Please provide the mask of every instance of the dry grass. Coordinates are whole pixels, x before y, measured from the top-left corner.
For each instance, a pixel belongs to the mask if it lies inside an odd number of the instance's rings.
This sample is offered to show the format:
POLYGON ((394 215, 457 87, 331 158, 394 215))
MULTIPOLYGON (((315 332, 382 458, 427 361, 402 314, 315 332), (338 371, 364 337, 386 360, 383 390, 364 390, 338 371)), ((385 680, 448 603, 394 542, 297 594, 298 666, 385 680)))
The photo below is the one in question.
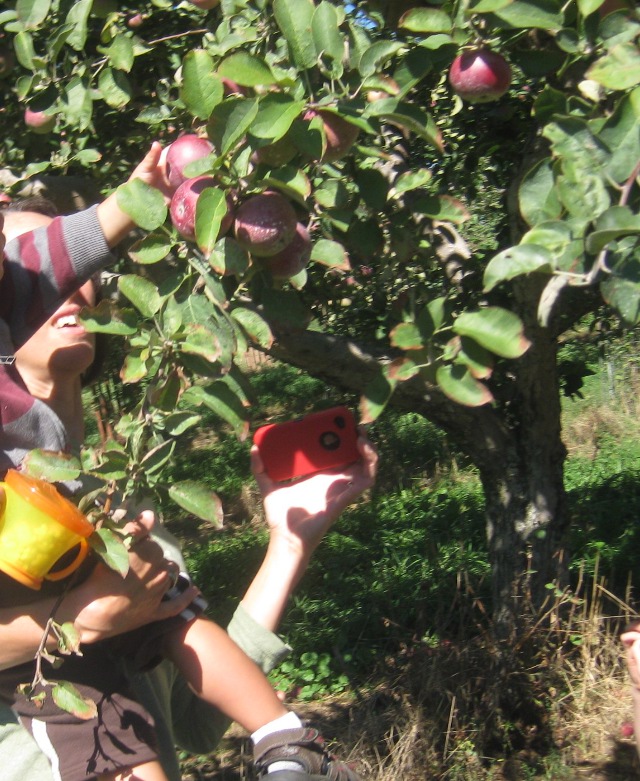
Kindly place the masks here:
MULTIPOLYGON (((385 677, 377 684, 349 695, 311 703, 290 703, 291 707, 320 728, 341 758, 354 763, 365 781, 521 781, 536 778, 551 781, 632 781, 640 779, 640 767, 634 739, 624 736, 621 728, 632 720, 630 690, 618 636, 620 625, 632 616, 629 608, 598 584, 586 598, 561 596, 555 609, 566 614, 566 624, 543 637, 536 635, 536 650, 528 639, 517 654, 523 663, 520 673, 508 680, 501 677, 499 659, 483 638, 464 644, 446 643, 437 648, 411 647, 399 658, 389 659, 385 677)), ((233 728, 216 756, 194 758, 184 763, 184 781, 251 781, 250 746, 240 730, 233 728)))

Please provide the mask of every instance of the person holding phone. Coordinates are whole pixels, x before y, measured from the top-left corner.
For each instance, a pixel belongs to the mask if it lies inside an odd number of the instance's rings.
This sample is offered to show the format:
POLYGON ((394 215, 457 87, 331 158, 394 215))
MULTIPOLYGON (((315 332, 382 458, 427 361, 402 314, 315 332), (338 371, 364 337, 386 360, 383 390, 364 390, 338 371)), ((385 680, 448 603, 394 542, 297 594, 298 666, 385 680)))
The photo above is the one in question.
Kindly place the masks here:
MULTIPOLYGON (((230 626, 230 634, 236 633, 246 643, 249 637, 255 646, 260 633, 252 623, 265 630, 262 640, 274 640, 268 636, 277 626, 289 595, 305 568, 311 553, 337 515, 373 481, 376 457, 371 445, 362 441, 362 462, 338 474, 317 474, 303 485, 283 487, 275 484, 264 474, 258 453, 254 450, 252 460, 255 475, 264 496, 266 514, 272 533, 265 561, 230 626)), ((66 369, 55 316, 43 328, 46 336, 34 339, 34 349, 26 345, 18 356, 18 367, 29 390, 42 397, 55 408, 55 399, 70 398, 67 385, 80 389, 76 375, 87 367, 77 360, 77 345, 72 344, 75 332, 71 333, 68 353, 75 356, 66 369), (56 361, 51 360, 51 352, 56 352, 56 361)), ((325 752, 317 734, 298 724, 286 731, 287 740, 282 742, 283 731, 276 740, 270 734, 257 740, 257 760, 266 773, 275 762, 289 762, 288 766, 275 765, 275 773, 294 771, 299 778, 310 777, 307 770, 324 777, 330 771, 335 779, 357 779, 356 775, 325 752), (279 752, 296 740, 302 751, 303 761, 298 763, 279 759, 279 752)), ((190 733, 193 737, 193 714, 198 708, 183 679, 179 685, 181 703, 189 703, 190 733)), ((91 644, 101 640, 99 621, 97 630, 91 626, 91 641, 83 634, 83 641, 91 644)), ((139 676, 138 684, 141 690, 149 690, 149 679, 139 676)), ((213 722, 210 703, 201 702, 208 719, 213 722)), ((154 693, 165 690, 168 679, 163 677, 154 693)), ((288 717, 286 710, 278 703, 278 714, 288 717)), ((6 732, 0 736, 3 748, 7 746, 6 732)), ((146 770, 136 770, 136 777, 144 778, 146 770)), ((165 672, 177 682, 174 669, 165 672)), ((172 719, 164 719, 170 733, 172 719)), ((162 715, 155 714, 156 722, 163 722, 162 715)), ((254 658, 261 655, 260 649, 255 649, 254 658)), ((193 745, 192 750, 202 750, 202 746, 193 745)), ((269 643, 275 652, 277 641, 269 643)), ((214 639, 216 646, 221 638, 218 634, 214 639)), ((172 696, 164 702, 174 704, 172 696)), ((153 777, 173 777, 164 774, 153 777)))

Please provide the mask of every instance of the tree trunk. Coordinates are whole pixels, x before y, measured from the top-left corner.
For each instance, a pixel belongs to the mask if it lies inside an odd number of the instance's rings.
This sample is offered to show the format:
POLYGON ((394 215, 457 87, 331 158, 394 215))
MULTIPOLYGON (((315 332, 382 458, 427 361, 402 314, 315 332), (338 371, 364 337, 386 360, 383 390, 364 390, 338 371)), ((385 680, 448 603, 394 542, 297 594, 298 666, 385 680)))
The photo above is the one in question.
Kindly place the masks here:
MULTIPOLYGON (((479 469, 486 502, 488 544, 492 569, 494 630, 496 640, 511 640, 529 619, 536 619, 545 608, 550 593, 547 584, 565 585, 567 563, 562 551, 567 522, 563 474, 565 449, 561 439, 560 406, 556 364, 556 341, 549 333, 532 322, 528 334, 533 344, 525 356, 512 364, 514 378, 510 398, 477 408, 464 407, 449 400, 439 389, 416 378, 398 385, 389 403, 397 409, 419 413, 444 430, 479 469)), ((390 361, 394 355, 369 352, 361 345, 318 332, 290 332, 279 330, 271 353, 274 357, 302 369, 333 386, 360 394, 378 371, 379 364, 390 361)))

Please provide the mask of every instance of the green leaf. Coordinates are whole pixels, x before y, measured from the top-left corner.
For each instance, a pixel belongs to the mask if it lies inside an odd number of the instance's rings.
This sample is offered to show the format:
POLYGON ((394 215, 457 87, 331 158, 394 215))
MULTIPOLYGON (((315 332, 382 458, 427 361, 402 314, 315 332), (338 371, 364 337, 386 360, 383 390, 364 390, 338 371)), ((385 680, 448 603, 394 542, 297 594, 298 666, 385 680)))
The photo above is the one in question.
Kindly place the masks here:
POLYGON ((594 226, 594 231, 587 237, 586 246, 587 251, 592 254, 597 254, 605 248, 608 243, 622 236, 640 234, 640 215, 634 214, 628 206, 613 206, 600 215, 594 226))
POLYGON ((577 0, 578 9, 583 16, 587 16, 594 12, 602 5, 604 0, 577 0))
POLYGON ((222 222, 228 211, 228 205, 225 193, 221 190, 214 187, 208 187, 203 190, 198 198, 196 205, 195 233, 198 246, 205 254, 210 253, 218 239, 222 222))
POLYGON ((103 98, 106 103, 113 108, 121 108, 128 104, 132 97, 132 91, 130 83, 125 74, 120 71, 106 68, 100 72, 98 83, 98 87, 103 98))
POLYGON ((172 243, 164 233, 149 233, 142 239, 136 242, 129 248, 128 253, 135 262, 142 265, 153 264, 157 263, 165 258, 171 251, 172 247, 172 243))
POLYGON ((58 635, 58 650, 64 654, 70 654, 75 653, 81 655, 80 641, 81 637, 80 631, 76 627, 73 622, 63 622, 65 623, 56 625, 56 631, 58 635))
POLYGON ((97 333, 105 333, 124 336, 134 334, 137 330, 138 318, 133 310, 120 308, 116 303, 108 299, 103 299, 96 307, 81 311, 79 319, 89 331, 97 333))
POLYGON ((223 155, 230 151, 246 134, 257 115, 259 105, 257 99, 230 98, 215 107, 209 118, 207 128, 208 134, 217 150, 223 155))
POLYGON ((193 386, 186 391, 183 398, 187 400, 193 400, 197 403, 203 403, 224 421, 230 424, 238 437, 241 441, 245 439, 249 430, 246 410, 242 401, 234 391, 223 381, 216 381, 205 388, 201 386, 193 386))
POLYGON ((311 318, 311 314, 296 293, 292 291, 269 288, 264 290, 262 302, 265 317, 269 323, 281 324, 289 327, 306 328, 311 318))
POLYGON ((80 0, 72 4, 65 21, 70 26, 71 31, 67 38, 67 43, 78 52, 82 52, 85 46, 87 38, 87 22, 93 4, 93 0, 80 0))
POLYGON ((391 41, 378 41, 369 47, 363 54, 358 64, 358 69, 363 78, 371 77, 382 69, 386 63, 403 49, 402 43, 391 41))
POLYGON ((174 453, 176 445, 176 441, 172 439, 163 442, 157 445, 147 452, 140 462, 140 466, 144 471, 145 474, 153 474, 159 471, 162 467, 166 465, 174 453))
POLYGON ((423 348, 423 339, 417 324, 410 322, 401 323, 394 327, 389 334, 391 345, 403 350, 415 350, 423 348))
POLYGON ((633 326, 640 322, 640 282, 637 266, 634 279, 610 276, 601 283, 602 299, 616 310, 627 324, 633 326))
POLYGON ((95 552, 104 562, 109 567, 120 574, 123 578, 127 575, 129 568, 129 553, 122 537, 107 527, 98 528, 90 537, 89 542, 92 548, 95 552))
POLYGON ((349 271, 351 267, 348 256, 343 246, 337 242, 326 239, 320 239, 313 245, 311 253, 311 260, 328 267, 344 271, 349 271))
POLYGON ((209 53, 201 49, 194 49, 187 53, 183 61, 183 80, 180 92, 180 97, 189 111, 195 116, 201 119, 207 119, 215 107, 222 101, 224 92, 222 80, 215 72, 213 59, 209 53))
POLYGON ((340 68, 334 72, 339 76, 342 72, 341 63, 345 56, 345 40, 339 29, 339 17, 336 7, 326 0, 322 0, 314 11, 312 19, 312 34, 315 50, 320 57, 330 58, 340 68))
POLYGON ((518 316, 508 310, 498 307, 487 307, 473 312, 464 312, 455 319, 453 326, 453 331, 462 336, 468 336, 493 353, 504 358, 519 358, 530 346, 529 340, 525 337, 523 325, 518 316))
POLYGON ((162 301, 156 286, 150 281, 136 275, 124 275, 118 278, 118 288, 138 310, 146 317, 152 317, 159 311, 162 301))
POLYGON ((135 58, 133 43, 131 38, 122 34, 115 36, 108 47, 104 50, 110 65, 114 68, 129 73, 134 64, 135 58))
POLYGON ((116 194, 118 206, 139 226, 144 229, 150 231, 163 225, 167 217, 167 207, 162 193, 144 182, 140 178, 135 178, 118 187, 116 194))
POLYGON ((227 78, 242 86, 252 87, 259 86, 269 86, 275 84, 276 80, 269 66, 263 59, 244 51, 237 51, 221 61, 217 71, 220 76, 227 78))
POLYGON ((223 525, 223 516, 222 505, 218 495, 205 485, 194 481, 183 481, 169 486, 169 495, 178 505, 188 512, 214 525, 216 529, 221 529, 223 525))
POLYGON ((72 78, 67 83, 64 91, 65 105, 65 110, 68 120, 82 130, 87 129, 91 123, 93 111, 93 101, 92 92, 87 82, 80 78, 72 78))
POLYGON ((627 90, 640 83, 640 52, 636 43, 628 42, 614 47, 590 66, 586 73, 587 78, 595 81, 605 87, 612 90, 627 90))
POLYGON ((163 429, 171 436, 179 436, 200 423, 202 420, 202 416, 194 413, 184 411, 174 411, 163 420, 163 429))
POLYGON ((513 0, 477 0, 477 2, 472 2, 469 10, 473 13, 491 13, 499 10, 510 4, 513 0))
MULTIPOLYGON (((224 238, 217 242, 208 259, 209 265, 218 275, 234 275, 240 277, 246 272, 249 266, 249 254, 239 246, 234 239, 224 238)), ((226 294, 216 279, 211 278, 207 285, 215 299, 221 303, 226 302, 226 294), (215 284, 215 290, 210 286, 215 284)))
POLYGON ((520 212, 525 221, 531 226, 546 219, 555 219, 561 216, 562 208, 555 191, 555 181, 551 164, 549 160, 542 160, 527 172, 519 188, 518 195, 520 212))
POLYGON ((441 133, 430 114, 414 104, 404 103, 395 98, 387 98, 370 103, 363 113, 364 118, 374 117, 398 126, 409 131, 422 138, 439 151, 443 151, 443 145, 441 133))
POLYGON ((51 0, 18 0, 15 7, 17 17, 24 29, 31 29, 35 30, 39 28, 45 20, 49 14, 51 9, 51 0))
POLYGON ((82 720, 90 720, 98 717, 98 712, 96 704, 93 700, 84 697, 76 687, 71 683, 67 681, 59 681, 52 687, 51 696, 56 705, 63 710, 82 720))
POLYGON ((640 88, 637 88, 620 100, 613 113, 605 122, 598 135, 606 143, 612 154, 606 170, 608 175, 617 183, 622 184, 627 181, 640 157, 640 134, 638 130, 640 122, 640 88))
POLYGON ((559 10, 559 5, 552 0, 514 0, 511 3, 495 12, 495 16, 508 29, 512 28, 517 29, 537 28, 549 31, 556 31, 561 29, 563 25, 563 18, 559 10))
POLYGON ((184 330, 184 335, 179 345, 179 348, 181 352, 200 356, 211 363, 215 362, 221 356, 221 348, 217 336, 210 329, 203 325, 195 323, 189 323, 184 330))
POLYGON ((451 196, 443 195, 419 195, 411 200, 411 208, 413 212, 424 215, 443 221, 451 222, 459 224, 469 219, 470 213, 461 201, 451 196))
POLYGON ((424 187, 431 182, 433 175, 428 169, 422 168, 417 168, 410 171, 406 171, 398 176, 390 193, 390 197, 403 194, 410 191, 424 187))
POLYGON ((397 383, 390 375, 389 369, 385 367, 380 367, 380 371, 376 374, 372 380, 368 382, 363 391, 359 405, 359 419, 361 424, 366 425, 372 423, 380 416, 389 400, 397 383))
POLYGON ((31 476, 51 482, 71 481, 77 479, 81 472, 81 466, 79 460, 72 456, 57 452, 35 449, 27 453, 22 463, 22 468, 31 476))
POLYGON ((280 139, 286 134, 293 122, 301 113, 305 106, 304 101, 294 101, 287 95, 283 93, 271 93, 260 99, 256 116, 249 129, 249 133, 256 138, 272 142, 280 139))
POLYGON ((299 202, 301 206, 305 207, 305 201, 310 195, 312 191, 312 187, 308 177, 303 170, 290 166, 285 166, 269 172, 264 180, 265 184, 272 186, 288 196, 299 202))
POLYGON ((465 366, 474 379, 488 379, 491 375, 493 371, 494 361, 491 354, 474 340, 462 336, 459 341, 458 351, 454 359, 454 363, 465 366))
POLYGON ((30 33, 21 31, 14 38, 14 47, 19 64, 28 70, 34 70, 34 60, 36 55, 32 37, 30 33))
POLYGON ((302 69, 314 67, 318 59, 312 32, 312 23, 314 11, 314 6, 311 0, 273 0, 273 12, 276 22, 288 44, 291 56, 295 64, 302 69))
POLYGON ((449 33, 453 28, 453 22, 447 13, 441 10, 433 8, 413 8, 404 14, 401 18, 398 26, 413 32, 422 33, 449 33))
POLYGON ((436 372, 436 382, 446 396, 456 402, 466 406, 475 407, 484 405, 493 401, 493 396, 488 388, 482 383, 475 379, 465 366, 447 364, 438 368, 436 372))
POLYGON ((541 222, 526 233, 521 240, 521 245, 536 245, 545 249, 549 252, 554 269, 558 269, 566 271, 577 271, 576 267, 580 262, 583 252, 583 244, 581 239, 576 239, 569 224, 563 221, 550 220, 541 222))
POLYGON ((267 322, 255 311, 241 307, 237 307, 232 310, 231 315, 232 319, 239 324, 242 329, 247 335, 251 341, 265 349, 269 349, 273 342, 273 336, 267 322))

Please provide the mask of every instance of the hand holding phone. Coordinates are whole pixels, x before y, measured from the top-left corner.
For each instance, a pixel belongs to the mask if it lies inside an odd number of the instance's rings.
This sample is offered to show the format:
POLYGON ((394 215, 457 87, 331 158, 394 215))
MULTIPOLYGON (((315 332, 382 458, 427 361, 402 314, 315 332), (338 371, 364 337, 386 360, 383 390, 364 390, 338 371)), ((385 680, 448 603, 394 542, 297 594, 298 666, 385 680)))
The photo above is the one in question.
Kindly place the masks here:
POLYGON ((339 406, 280 424, 269 424, 256 430, 253 440, 259 451, 265 471, 272 480, 280 482, 347 465, 358 460, 360 455, 357 445, 358 432, 355 418, 346 406, 339 406))

